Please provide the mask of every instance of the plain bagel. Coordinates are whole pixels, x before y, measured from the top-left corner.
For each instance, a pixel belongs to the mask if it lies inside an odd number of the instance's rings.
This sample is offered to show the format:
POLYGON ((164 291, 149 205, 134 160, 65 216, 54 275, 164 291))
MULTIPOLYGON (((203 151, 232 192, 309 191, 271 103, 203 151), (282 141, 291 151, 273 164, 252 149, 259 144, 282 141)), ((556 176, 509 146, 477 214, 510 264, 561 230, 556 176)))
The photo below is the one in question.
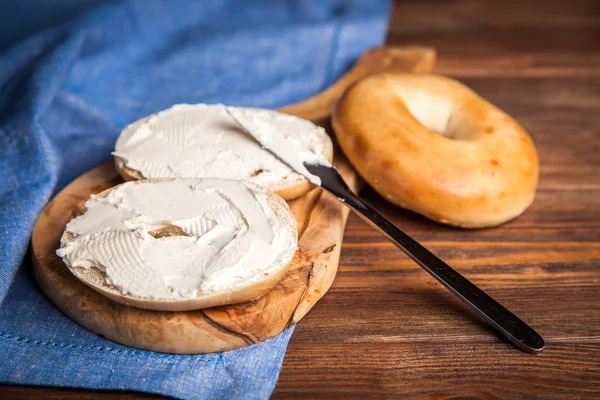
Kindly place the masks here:
POLYGON ((442 76, 421 74, 381 74, 368 77, 351 86, 340 99, 333 116, 333 127, 342 150, 359 173, 376 191, 393 203, 421 214, 436 221, 462 227, 475 228, 499 225, 519 215, 532 203, 537 185, 539 165, 536 150, 527 132, 511 117, 459 82, 442 76))

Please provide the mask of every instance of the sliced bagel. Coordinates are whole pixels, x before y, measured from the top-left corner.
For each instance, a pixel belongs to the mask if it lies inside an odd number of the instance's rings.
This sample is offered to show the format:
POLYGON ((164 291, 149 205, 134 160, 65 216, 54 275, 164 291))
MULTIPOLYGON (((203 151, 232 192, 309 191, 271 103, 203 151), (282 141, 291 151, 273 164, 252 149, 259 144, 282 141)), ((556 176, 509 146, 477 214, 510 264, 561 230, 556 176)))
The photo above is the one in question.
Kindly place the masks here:
POLYGON ((297 233, 296 222, 285 201, 278 195, 257 185, 242 180, 208 179, 144 180, 124 183, 91 197, 85 204, 84 213, 70 221, 61 239, 61 246, 57 253, 76 277, 95 290, 115 301, 140 308, 168 311, 194 310, 249 301, 258 298, 275 286, 288 271, 297 248, 297 233))
MULTIPOLYGON (((114 152, 116 168, 125 180, 176 178, 217 178, 246 180, 274 191, 287 200, 303 195, 314 187, 307 179, 293 171, 262 147, 233 120, 223 105, 191 104, 179 104, 153 115, 140 119, 124 129, 117 141, 114 152)), ((270 110, 247 108, 239 108, 249 112, 267 116, 267 122, 279 128, 283 134, 293 137, 301 145, 321 154, 331 162, 333 158, 333 148, 331 140, 323 128, 303 119, 270 110)))

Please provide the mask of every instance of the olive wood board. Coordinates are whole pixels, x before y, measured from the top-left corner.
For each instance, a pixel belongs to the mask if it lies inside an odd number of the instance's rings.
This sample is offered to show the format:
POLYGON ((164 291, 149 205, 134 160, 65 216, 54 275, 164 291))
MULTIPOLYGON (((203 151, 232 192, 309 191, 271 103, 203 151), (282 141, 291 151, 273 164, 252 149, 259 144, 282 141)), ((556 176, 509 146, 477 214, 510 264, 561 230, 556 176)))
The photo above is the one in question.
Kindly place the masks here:
MULTIPOLYGON (((90 196, 123 182, 110 161, 79 177, 53 198, 44 208, 33 229, 32 248, 34 275, 43 292, 63 312, 85 328, 118 343, 142 349, 162 352, 186 354, 207 353, 235 349, 263 341, 278 334, 300 320, 328 290, 334 280, 338 265, 343 234, 349 209, 321 189, 315 189, 300 198, 290 201, 289 205, 297 221, 299 236, 299 250, 288 273, 274 288, 260 298, 250 302, 195 311, 171 312, 140 309, 115 302, 98 293, 75 278, 55 253, 67 222, 82 213, 84 203, 90 196)), ((325 127, 330 133, 329 118, 336 101, 346 88, 358 79, 371 74, 387 71, 408 72, 431 72, 435 63, 435 51, 429 48, 413 47, 371 49, 364 53, 353 68, 328 89, 307 100, 280 110, 312 121, 325 127)), ((353 190, 359 189, 359 179, 337 148, 334 163, 353 190)))

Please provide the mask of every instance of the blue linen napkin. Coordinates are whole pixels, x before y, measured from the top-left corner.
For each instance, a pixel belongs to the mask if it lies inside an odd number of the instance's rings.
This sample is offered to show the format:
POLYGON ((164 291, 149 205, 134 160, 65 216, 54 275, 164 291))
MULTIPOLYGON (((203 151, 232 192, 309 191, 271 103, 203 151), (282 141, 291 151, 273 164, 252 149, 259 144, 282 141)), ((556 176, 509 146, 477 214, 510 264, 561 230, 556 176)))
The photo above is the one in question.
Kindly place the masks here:
POLYGON ((50 304, 34 283, 26 250, 35 218, 49 198, 77 176, 107 160, 121 129, 132 121, 176 103, 217 103, 274 108, 302 100, 322 90, 340 76, 365 49, 382 43, 389 7, 388 0, 323 1, 171 1, 151 0, 108 2, 97 0, 59 0, 52 2, 24 0, 17 2, 0 2, 0 352, 0 382, 19 384, 144 391, 182 398, 267 398, 274 388, 292 329, 263 343, 231 352, 193 356, 173 355, 137 350, 108 341, 79 327, 50 304))

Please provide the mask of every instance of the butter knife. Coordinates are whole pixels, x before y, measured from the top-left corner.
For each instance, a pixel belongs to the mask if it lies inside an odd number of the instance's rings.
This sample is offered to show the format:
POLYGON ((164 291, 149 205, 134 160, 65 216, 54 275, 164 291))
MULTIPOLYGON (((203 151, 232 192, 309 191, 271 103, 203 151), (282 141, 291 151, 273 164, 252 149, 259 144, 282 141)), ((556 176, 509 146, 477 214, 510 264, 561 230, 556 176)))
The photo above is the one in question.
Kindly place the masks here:
POLYGON ((393 224, 386 218, 355 195, 347 185, 337 170, 327 162, 305 162, 299 167, 297 158, 281 157, 281 150, 286 144, 284 139, 265 141, 263 135, 254 133, 253 124, 244 118, 244 112, 239 109, 227 107, 228 114, 249 134, 253 137, 266 149, 291 168, 333 195, 386 237, 407 255, 449 290, 486 320, 493 328, 519 348, 527 352, 536 354, 542 352, 545 344, 543 339, 536 331, 451 267, 393 224))

